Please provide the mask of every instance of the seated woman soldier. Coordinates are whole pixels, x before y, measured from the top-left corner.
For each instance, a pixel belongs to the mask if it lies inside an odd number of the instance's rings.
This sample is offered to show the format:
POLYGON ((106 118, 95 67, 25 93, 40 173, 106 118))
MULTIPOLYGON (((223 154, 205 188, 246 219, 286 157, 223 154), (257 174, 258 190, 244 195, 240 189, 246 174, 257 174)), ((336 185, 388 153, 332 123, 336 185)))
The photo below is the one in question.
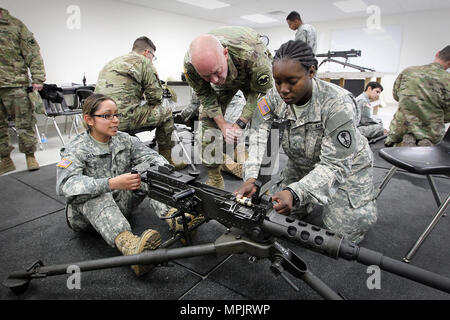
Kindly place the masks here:
MULTIPOLYGON (((101 94, 93 94, 83 102, 83 117, 87 131, 78 135, 59 151, 62 159, 57 165, 57 183, 56 188, 58 195, 65 196, 67 201, 66 212, 68 226, 75 231, 81 231, 96 230, 110 246, 115 247, 124 255, 138 254, 145 250, 157 249, 161 242, 160 232, 148 228, 139 237, 133 234, 127 218, 139 205, 146 196, 133 192, 141 188, 140 174, 130 174, 131 168, 143 163, 164 165, 168 163, 166 159, 161 156, 155 151, 147 147, 138 139, 118 130, 120 116, 115 102, 110 98, 101 94)), ((169 206, 150 199, 150 205, 159 217, 165 216, 169 210, 169 206)), ((135 265, 131 267, 137 275, 142 275, 149 269, 144 266, 135 265)))
POLYGON ((244 165, 245 174, 243 183, 234 193, 239 197, 250 197, 256 190, 254 183, 257 178, 266 144, 268 133, 274 120, 283 119, 287 120, 282 139, 282 147, 289 159, 286 168, 282 170, 280 182, 272 186, 270 191, 276 212, 285 215, 293 213, 301 215, 312 211, 312 205, 323 205, 323 222, 325 227, 338 233, 357 243, 363 240, 365 234, 377 219, 377 213, 373 187, 373 155, 365 138, 361 135, 356 126, 355 119, 356 105, 354 97, 345 89, 315 77, 317 62, 310 47, 304 41, 289 41, 281 46, 274 57, 272 68, 275 85, 259 102, 251 123, 249 158, 244 165))

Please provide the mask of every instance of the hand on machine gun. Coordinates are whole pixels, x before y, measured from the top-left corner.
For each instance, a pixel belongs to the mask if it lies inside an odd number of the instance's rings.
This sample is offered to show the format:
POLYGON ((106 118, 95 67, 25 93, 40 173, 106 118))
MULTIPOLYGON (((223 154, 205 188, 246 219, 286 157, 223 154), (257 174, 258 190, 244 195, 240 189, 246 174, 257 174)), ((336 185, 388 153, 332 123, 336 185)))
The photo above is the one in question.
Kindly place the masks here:
MULTIPOLYGON (((271 197, 272 202, 276 202, 275 203, 272 208, 279 214, 287 216, 291 213, 294 201, 293 196, 291 192, 286 190, 281 191, 276 193, 271 197)), ((250 178, 242 184, 239 188, 235 190, 233 194, 239 199, 251 198, 257 190, 255 184, 256 178, 250 178)))

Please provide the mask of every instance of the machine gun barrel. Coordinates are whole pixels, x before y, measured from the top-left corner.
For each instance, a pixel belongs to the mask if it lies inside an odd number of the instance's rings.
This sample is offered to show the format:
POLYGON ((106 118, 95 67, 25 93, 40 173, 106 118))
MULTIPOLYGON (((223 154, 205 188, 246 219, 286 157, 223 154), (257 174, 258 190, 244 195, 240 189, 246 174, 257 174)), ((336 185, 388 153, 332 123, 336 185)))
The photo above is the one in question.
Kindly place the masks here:
POLYGON ((322 57, 327 59, 322 60, 320 64, 318 65, 318 69, 326 62, 333 62, 339 64, 356 69, 362 72, 368 72, 366 71, 375 72, 375 70, 370 68, 360 66, 349 63, 348 64, 348 59, 352 57, 357 57, 361 56, 361 50, 356 50, 352 49, 348 51, 328 51, 327 53, 317 54, 316 53, 316 57, 322 57), (345 58, 345 62, 334 59, 335 58, 345 58))
POLYGON ((283 238, 297 244, 335 259, 342 258, 351 261, 355 261, 368 266, 375 265, 386 271, 440 290, 445 292, 450 293, 450 279, 448 278, 400 261, 385 256, 378 252, 361 247, 328 230, 304 222, 300 220, 278 214, 272 212, 263 223, 262 230, 276 237, 283 238))
POLYGON ((356 50, 352 49, 348 51, 328 51, 327 53, 317 54, 316 53, 316 57, 326 57, 330 58, 337 57, 347 58, 352 57, 357 57, 361 56, 361 50, 356 50))

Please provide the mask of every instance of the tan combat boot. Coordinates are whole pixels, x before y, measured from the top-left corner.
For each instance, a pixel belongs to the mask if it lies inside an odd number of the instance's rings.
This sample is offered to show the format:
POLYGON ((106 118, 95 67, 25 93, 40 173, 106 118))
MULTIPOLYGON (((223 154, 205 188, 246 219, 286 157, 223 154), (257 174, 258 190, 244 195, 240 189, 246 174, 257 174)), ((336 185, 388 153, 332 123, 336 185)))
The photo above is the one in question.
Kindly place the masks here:
POLYGON ((35 154, 26 154, 26 160, 28 171, 31 171, 38 170, 40 167, 34 155, 35 154))
POLYGON ((416 140, 414 136, 410 134, 405 134, 403 137, 402 141, 399 145, 399 146, 404 147, 412 147, 416 146, 416 140))
MULTIPOLYGON (((124 255, 131 255, 138 254, 145 250, 152 250, 156 249, 160 246, 161 242, 161 237, 158 231, 150 229, 147 229, 142 233, 141 238, 128 231, 125 231, 121 233, 116 237, 115 242, 116 246, 120 252, 124 255)), ((149 270, 149 266, 145 265, 132 265, 131 267, 137 276, 140 276, 144 274, 149 270)))
POLYGON ((10 156, 6 156, 8 157, 5 157, 0 160, 0 175, 1 175, 8 172, 16 170, 16 168, 10 156))
POLYGON ((433 146, 433 143, 428 139, 423 139, 419 141, 418 140, 417 146, 433 146))
POLYGON ((224 156, 224 164, 222 167, 222 171, 229 173, 237 177, 238 178, 243 179, 243 175, 242 173, 243 169, 243 165, 233 161, 233 159, 226 154, 224 156))
MULTIPOLYGON (((179 232, 183 231, 183 224, 178 220, 182 218, 180 217, 175 217, 177 218, 167 219, 165 220, 168 224, 170 228, 173 232, 179 232)), ((202 216, 195 216, 188 213, 184 215, 190 220, 187 224, 188 228, 189 228, 196 224, 201 220, 205 218, 202 216)), ((166 217, 172 216, 177 210, 176 208, 172 208, 167 211, 166 217)), ((195 230, 191 232, 191 236, 195 236, 197 229, 195 229, 195 230)), ((186 240, 182 237, 181 242, 186 245, 186 240)))
POLYGON ((224 183, 224 179, 221 174, 221 165, 218 166, 214 168, 208 168, 208 178, 206 182, 207 185, 221 189, 225 189, 224 183))
POLYGON ((172 160, 172 150, 171 148, 165 149, 167 148, 162 148, 159 150, 159 154, 163 156, 165 159, 169 161, 169 163, 175 167, 175 170, 181 170, 187 167, 187 164, 183 162, 175 164, 172 160))

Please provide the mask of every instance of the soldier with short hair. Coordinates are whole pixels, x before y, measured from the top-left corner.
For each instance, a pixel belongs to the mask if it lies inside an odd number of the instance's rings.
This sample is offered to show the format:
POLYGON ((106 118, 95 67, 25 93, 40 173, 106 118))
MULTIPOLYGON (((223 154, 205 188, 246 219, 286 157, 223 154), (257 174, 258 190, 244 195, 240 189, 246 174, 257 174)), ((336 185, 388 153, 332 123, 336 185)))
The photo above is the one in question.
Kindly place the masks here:
POLYGON ((442 139, 445 133, 445 123, 450 122, 450 74, 446 71, 450 66, 450 44, 443 49, 436 53, 433 63, 422 66, 409 67, 401 72, 394 83, 393 90, 394 99, 398 102, 398 108, 390 124, 389 134, 385 142, 385 146, 430 146, 439 143, 442 139))
POLYGON ((152 62, 156 59, 155 54, 156 48, 153 42, 147 37, 139 37, 133 42, 132 52, 116 58, 106 64, 100 72, 97 81, 95 92, 107 95, 115 100, 120 112, 123 116, 119 129, 122 131, 127 131, 144 128, 156 129, 155 135, 157 140, 159 153, 165 157, 168 161, 178 169, 186 168, 186 164, 176 164, 172 161, 172 157, 171 153, 174 143, 171 138, 174 127, 174 123, 171 108, 162 105, 162 99, 163 89, 156 70, 152 62))
MULTIPOLYGON (((138 254, 145 250, 156 249, 162 241, 158 231, 151 229, 147 229, 139 236, 133 234, 130 224, 127 219, 146 197, 147 185, 141 181, 139 174, 131 173, 131 169, 142 164, 151 165, 163 165, 168 163, 166 159, 153 150, 147 147, 137 138, 118 130, 121 116, 115 103, 111 98, 101 94, 94 93, 83 102, 83 119, 87 131, 79 134, 60 150, 61 161, 57 163, 57 175, 56 188, 57 194, 66 197, 66 220, 70 228, 76 232, 87 231, 97 231, 109 246, 116 247, 123 255, 138 254)), ((149 205, 160 218, 166 216, 171 208, 160 202, 150 199, 149 205)), ((141 275, 148 271, 147 266, 135 265, 131 267, 137 275, 141 275)), ((167 222, 172 229, 180 229, 179 223, 168 218, 167 222)), ((192 216, 189 225, 195 222, 197 218, 192 216)))
POLYGON ((317 40, 316 29, 312 25, 303 23, 303 22, 299 13, 295 11, 291 11, 286 18, 288 25, 291 30, 296 31, 295 38, 294 40, 300 40, 306 42, 311 48, 314 54, 316 54, 317 46, 317 40))
POLYGON ((38 170, 40 167, 34 155, 37 141, 34 130, 36 119, 34 115, 34 108, 28 96, 27 89, 31 83, 33 91, 42 89, 45 78, 45 70, 38 43, 23 22, 9 14, 6 9, 0 8, 0 124, 0 175, 17 169, 9 155, 14 148, 10 145, 10 141, 8 132, 9 128, 8 118, 14 120, 18 135, 19 152, 26 154, 26 161, 28 170, 38 170), (31 75, 30 81, 28 71, 31 75))
POLYGON ((189 49, 185 56, 184 67, 187 81, 198 97, 201 104, 200 109, 199 144, 202 148, 202 162, 208 169, 208 179, 206 184, 224 189, 224 180, 221 174, 223 139, 229 144, 234 144, 242 136, 242 131, 250 120, 255 109, 258 95, 266 93, 268 89, 272 87, 271 56, 270 52, 261 40, 257 32, 247 27, 238 27, 226 26, 215 29, 208 34, 204 34, 197 37, 191 42, 189 49), (238 119, 233 123, 227 122, 224 117, 227 108, 238 90, 242 91, 245 97, 246 103, 238 119))
POLYGON ((366 232, 377 222, 377 212, 373 181, 373 155, 366 140, 356 128, 356 103, 353 94, 338 86, 314 77, 316 60, 310 47, 304 41, 289 41, 281 46, 275 54, 273 64, 273 74, 275 85, 258 103, 258 108, 252 120, 249 149, 249 158, 244 165, 244 183, 234 192, 237 197, 250 197, 256 192, 255 181, 258 176, 271 125, 276 120, 282 120, 286 122, 282 131, 282 147, 288 158, 288 163, 281 173, 280 180, 268 191, 275 203, 274 208, 278 214, 289 215, 293 212, 301 216, 312 211, 312 205, 323 205, 323 222, 325 227, 346 237, 357 244, 362 241, 366 232))
POLYGON ((376 138, 382 136, 385 132, 383 125, 382 120, 373 116, 371 102, 377 101, 383 89, 382 85, 377 82, 369 82, 366 86, 365 90, 356 98, 357 106, 358 128, 362 135, 366 137, 368 140, 376 138))

